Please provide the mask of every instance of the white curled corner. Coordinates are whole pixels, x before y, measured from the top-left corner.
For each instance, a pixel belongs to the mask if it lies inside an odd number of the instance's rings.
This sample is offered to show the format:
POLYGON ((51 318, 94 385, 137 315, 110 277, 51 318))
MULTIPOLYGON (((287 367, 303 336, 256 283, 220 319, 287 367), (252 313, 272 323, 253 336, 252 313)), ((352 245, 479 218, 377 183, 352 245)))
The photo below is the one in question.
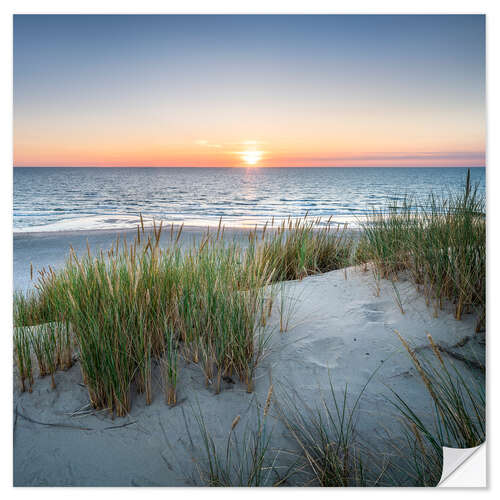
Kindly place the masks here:
POLYGON ((443 447, 443 466, 441 478, 438 487, 468 487, 477 488, 486 487, 486 445, 485 443, 473 448, 453 448, 443 447))

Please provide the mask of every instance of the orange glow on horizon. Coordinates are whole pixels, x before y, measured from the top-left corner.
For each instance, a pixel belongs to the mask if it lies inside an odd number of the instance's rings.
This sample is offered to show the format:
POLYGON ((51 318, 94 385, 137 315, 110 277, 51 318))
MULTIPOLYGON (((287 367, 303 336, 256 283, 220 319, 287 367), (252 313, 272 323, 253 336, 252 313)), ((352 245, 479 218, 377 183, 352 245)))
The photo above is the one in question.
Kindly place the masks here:
POLYGON ((255 166, 261 161, 263 153, 262 151, 254 150, 249 150, 240 152, 239 153, 244 163, 251 166, 255 166))
POLYGON ((267 152, 251 149, 234 151, 228 150, 235 145, 205 148, 201 151, 190 148, 183 152, 180 148, 173 149, 156 147, 148 151, 146 148, 103 148, 95 147, 92 155, 83 149, 67 147, 56 150, 49 148, 35 148, 31 150, 24 148, 23 154, 14 153, 14 166, 86 166, 105 167, 109 166, 140 167, 236 167, 244 166, 257 167, 322 167, 381 166, 485 166, 485 154, 481 150, 439 151, 359 152, 340 152, 316 151, 312 152, 281 148, 274 150, 270 147, 267 152))
POLYGON ((332 143, 330 147, 325 146, 326 138, 314 136, 307 143, 291 139, 274 138, 264 141, 244 141, 232 140, 225 142, 217 138, 212 140, 204 139, 181 140, 169 144, 151 136, 148 143, 141 137, 134 141, 126 142, 117 138, 109 143, 104 137, 93 137, 81 142, 75 139, 57 144, 49 137, 32 137, 30 141, 14 141, 14 166, 91 166, 102 167, 111 166, 180 167, 237 167, 244 166, 259 167, 384 166, 485 166, 485 154, 481 143, 473 138, 459 149, 457 144, 450 142, 444 144, 445 148, 437 148, 438 144, 420 143, 414 150, 399 141, 393 145, 398 148, 391 150, 382 140, 378 149, 369 148, 372 144, 365 139, 357 145, 346 138, 344 147, 332 143), (265 144, 265 151, 260 147, 265 144))
POLYGON ((483 15, 389 16, 326 15, 308 16, 232 16, 138 16, 14 15, 13 88, 13 166, 281 167, 350 166, 484 166, 486 146, 485 59, 485 19, 483 15))
POLYGON ((207 134, 208 126, 192 128, 186 125, 172 130, 166 135, 162 126, 150 124, 134 129, 127 122, 120 124, 115 121, 108 123, 81 122, 68 129, 60 127, 44 128, 42 123, 37 123, 37 134, 23 133, 24 123, 14 126, 14 166, 133 166, 224 167, 255 166, 263 167, 354 166, 483 166, 485 162, 485 137, 482 129, 459 133, 446 119, 439 134, 435 128, 428 133, 426 129, 410 121, 389 123, 387 119, 369 121, 358 116, 356 120, 340 124, 323 118, 315 123, 314 129, 305 130, 301 116, 287 123, 277 120, 272 124, 249 120, 244 124, 231 127, 217 122, 213 134, 207 134), (245 140, 249 135, 247 129, 260 130, 260 136, 254 140, 245 140))

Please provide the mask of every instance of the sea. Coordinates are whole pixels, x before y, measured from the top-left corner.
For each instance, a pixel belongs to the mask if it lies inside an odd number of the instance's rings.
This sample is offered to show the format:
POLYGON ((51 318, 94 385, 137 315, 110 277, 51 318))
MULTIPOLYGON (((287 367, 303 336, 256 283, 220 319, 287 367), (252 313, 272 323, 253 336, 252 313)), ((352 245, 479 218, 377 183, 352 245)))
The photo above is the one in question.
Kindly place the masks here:
MULTIPOLYGON (((287 167, 279 168, 154 168, 24 167, 16 167, 13 176, 13 232, 72 231, 136 228, 141 213, 147 224, 153 220, 171 223, 205 227, 218 225, 220 219, 225 226, 248 227, 263 225, 266 221, 307 216, 357 226, 376 210, 398 203, 408 196, 422 200, 432 193, 446 197, 457 193, 464 186, 467 173, 467 168, 348 167, 344 168, 287 167)), ((471 168, 471 180, 481 193, 485 193, 485 167, 471 168)))

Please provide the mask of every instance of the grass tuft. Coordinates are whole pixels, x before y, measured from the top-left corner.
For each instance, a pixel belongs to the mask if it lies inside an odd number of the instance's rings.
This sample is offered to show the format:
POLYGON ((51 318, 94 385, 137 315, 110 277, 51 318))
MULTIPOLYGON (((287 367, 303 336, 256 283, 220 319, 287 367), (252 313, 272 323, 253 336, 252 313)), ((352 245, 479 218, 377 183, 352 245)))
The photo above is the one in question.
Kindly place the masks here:
MULTIPOLYGON (((14 324, 18 327, 37 326, 30 330, 30 342, 39 366, 40 376, 51 375, 53 383, 56 368, 67 369, 72 365, 74 351, 78 352, 79 363, 92 407, 122 416, 130 410, 132 387, 144 395, 146 404, 152 403, 152 368, 157 359, 162 365, 167 404, 175 405, 179 355, 187 361, 201 364, 207 383, 220 392, 222 377, 236 375, 246 386, 247 392, 252 392, 255 370, 267 347, 270 331, 266 321, 272 311, 274 282, 285 279, 300 279, 309 274, 335 269, 346 263, 351 251, 351 243, 340 226, 332 227, 330 221, 318 229, 319 220, 289 220, 277 228, 251 233, 248 249, 224 240, 220 226, 215 237, 207 233, 200 241, 183 250, 178 243, 182 227, 176 233, 171 226, 168 244, 161 247, 162 225, 154 223, 152 233, 146 233, 142 220, 132 244, 118 238, 109 250, 93 255, 89 247, 83 256, 77 256, 73 249, 64 268, 56 273, 51 268, 39 271, 34 293, 14 295, 14 324)), ((281 328, 286 330, 289 311, 283 293, 280 306, 281 328)), ((22 348, 24 337, 19 333, 18 365, 25 374, 26 356, 22 348)))
POLYGON ((478 383, 464 377, 453 363, 442 356, 439 347, 430 335, 428 336, 433 358, 428 360, 417 354, 401 335, 396 332, 408 353, 433 402, 434 410, 433 424, 429 424, 422 418, 420 409, 416 409, 400 395, 393 392, 394 398, 392 402, 401 415, 406 431, 406 439, 411 451, 409 466, 414 484, 421 486, 435 486, 441 477, 442 461, 442 447, 469 448, 476 447, 485 441, 485 391, 484 380, 481 376, 478 383))
POLYGON ((387 465, 384 460, 375 459, 358 441, 356 434, 356 425, 361 397, 374 374, 373 374, 355 399, 351 407, 348 403, 349 397, 347 385, 339 398, 331 381, 327 397, 323 397, 317 408, 310 408, 301 401, 292 398, 289 391, 285 390, 281 396, 281 403, 277 405, 278 416, 285 426, 289 434, 298 447, 299 462, 294 467, 306 475, 302 481, 304 485, 317 485, 325 487, 366 486, 383 486, 387 465), (370 462, 370 467, 366 467, 366 462, 370 462))
POLYGON ((363 234, 357 253, 357 260, 371 261, 380 277, 393 280, 403 271, 408 273, 418 289, 424 293, 428 304, 434 307, 435 315, 442 309, 445 299, 455 304, 455 317, 459 321, 465 313, 477 311, 478 319, 476 331, 482 330, 485 326, 486 262, 486 238, 485 197, 479 194, 477 187, 470 186, 470 170, 461 193, 443 199, 432 195, 419 204, 407 196, 399 206, 390 206, 383 210, 375 213, 363 223, 363 234))
MULTIPOLYGON (((251 415, 255 417, 255 425, 246 424, 244 428, 240 429, 241 416, 237 415, 233 420, 223 446, 218 446, 214 437, 208 428, 200 407, 194 414, 202 442, 202 455, 194 458, 199 477, 195 479, 196 484, 207 486, 240 486, 244 487, 257 486, 279 486, 288 480, 291 474, 291 468, 283 469, 277 464, 280 452, 271 449, 272 428, 270 430, 267 413, 268 406, 265 406, 263 415, 259 410, 256 404, 251 415)), ((273 393, 271 388, 267 399, 273 393)))

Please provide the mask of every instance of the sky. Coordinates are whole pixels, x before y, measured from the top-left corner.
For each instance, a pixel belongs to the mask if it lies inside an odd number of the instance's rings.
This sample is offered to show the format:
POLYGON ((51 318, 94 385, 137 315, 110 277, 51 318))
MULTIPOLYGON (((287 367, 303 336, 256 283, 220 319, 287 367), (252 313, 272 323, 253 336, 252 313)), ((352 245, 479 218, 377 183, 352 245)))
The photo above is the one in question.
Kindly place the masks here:
POLYGON ((483 15, 404 16, 349 16, 345 15, 291 16, 232 16, 16 15, 14 19, 14 166, 228 166, 482 166, 485 162, 485 23, 483 15))

